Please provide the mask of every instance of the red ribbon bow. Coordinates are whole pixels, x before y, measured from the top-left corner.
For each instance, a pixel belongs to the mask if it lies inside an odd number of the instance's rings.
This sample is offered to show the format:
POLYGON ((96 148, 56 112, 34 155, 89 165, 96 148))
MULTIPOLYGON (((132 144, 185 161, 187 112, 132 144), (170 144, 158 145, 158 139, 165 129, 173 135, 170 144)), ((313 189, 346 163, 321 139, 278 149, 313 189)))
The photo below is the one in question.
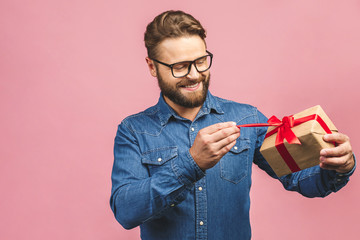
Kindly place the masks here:
POLYGON ((295 121, 293 116, 284 116, 281 122, 276 116, 272 116, 268 121, 268 123, 272 126, 277 126, 277 136, 275 141, 275 145, 278 145, 283 143, 284 139, 286 139, 289 144, 301 144, 301 143, 297 137, 291 129, 295 125, 295 121))

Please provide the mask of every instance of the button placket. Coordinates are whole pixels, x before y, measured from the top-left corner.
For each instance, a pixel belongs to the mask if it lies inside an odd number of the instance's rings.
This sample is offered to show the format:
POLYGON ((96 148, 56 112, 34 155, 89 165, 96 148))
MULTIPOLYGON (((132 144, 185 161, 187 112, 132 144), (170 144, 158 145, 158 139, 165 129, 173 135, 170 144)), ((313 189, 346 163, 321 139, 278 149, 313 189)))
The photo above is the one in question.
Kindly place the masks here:
MULTIPOLYGON (((207 206, 206 185, 206 176, 202 177, 199 181, 195 182, 195 187, 194 192, 195 190, 196 220, 196 239, 207 239, 207 206)), ((194 122, 190 125, 189 132, 189 137, 191 145, 192 145, 196 137, 197 131, 197 126, 195 122, 194 122)))
POLYGON ((196 128, 197 130, 196 123, 194 122, 190 125, 189 130, 189 137, 191 145, 191 147, 196 137, 196 128))
POLYGON ((207 223, 206 225, 207 219, 207 206, 206 185, 206 176, 201 179, 195 183, 196 207, 196 232, 197 238, 195 239, 207 239, 207 223))

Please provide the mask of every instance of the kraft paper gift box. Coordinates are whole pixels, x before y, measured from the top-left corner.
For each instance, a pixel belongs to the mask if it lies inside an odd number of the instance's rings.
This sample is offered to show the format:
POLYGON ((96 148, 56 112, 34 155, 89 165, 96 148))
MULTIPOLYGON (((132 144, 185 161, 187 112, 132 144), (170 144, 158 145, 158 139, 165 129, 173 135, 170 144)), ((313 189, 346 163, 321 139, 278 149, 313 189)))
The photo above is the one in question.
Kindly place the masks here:
POLYGON ((312 167, 319 164, 320 150, 324 148, 329 148, 334 147, 334 144, 323 141, 323 135, 333 132, 337 132, 336 128, 332 122, 319 105, 318 105, 288 117, 284 117, 282 122, 275 117, 270 118, 268 122, 274 121, 282 126, 269 126, 267 133, 260 151, 278 177, 312 167), (282 128, 281 132, 279 134, 279 128, 282 128), (289 144, 289 142, 294 142, 296 143, 289 144))

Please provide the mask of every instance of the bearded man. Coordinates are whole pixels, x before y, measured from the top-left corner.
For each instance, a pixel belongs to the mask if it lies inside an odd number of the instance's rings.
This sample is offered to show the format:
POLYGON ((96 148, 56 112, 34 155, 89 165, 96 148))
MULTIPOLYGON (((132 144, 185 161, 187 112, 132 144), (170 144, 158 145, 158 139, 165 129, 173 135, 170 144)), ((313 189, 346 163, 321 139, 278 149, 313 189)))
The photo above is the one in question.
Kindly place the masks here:
POLYGON ((338 143, 338 147, 321 150, 320 165, 278 178, 259 152, 267 129, 263 128, 245 128, 240 131, 236 124, 261 123, 267 122, 267 118, 253 106, 238 103, 213 96, 209 91, 210 71, 213 55, 208 49, 205 41, 206 33, 200 22, 190 15, 181 11, 167 11, 157 16, 147 27, 145 34, 145 43, 148 54, 146 61, 151 75, 157 78, 161 93, 158 103, 142 112, 125 118, 119 126, 115 139, 114 152, 115 156, 112 175, 111 207, 117 220, 124 228, 129 229, 140 226, 142 239, 169 239, 174 240, 197 239, 251 239, 251 233, 249 217, 252 162, 257 165, 272 177, 279 179, 287 190, 296 191, 307 197, 324 197, 346 185, 355 168, 355 162, 348 136, 338 133, 323 136, 325 141, 338 143))

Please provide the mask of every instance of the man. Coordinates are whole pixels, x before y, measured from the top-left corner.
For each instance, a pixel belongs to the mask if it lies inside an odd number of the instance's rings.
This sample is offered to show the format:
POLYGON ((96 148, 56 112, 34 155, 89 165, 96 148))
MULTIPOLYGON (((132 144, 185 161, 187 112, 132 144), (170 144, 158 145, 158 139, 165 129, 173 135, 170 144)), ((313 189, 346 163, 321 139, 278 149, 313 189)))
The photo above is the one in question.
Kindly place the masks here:
MULTIPOLYGON (((142 239, 251 239, 251 232, 249 218, 251 171, 253 162, 273 177, 277 177, 259 152, 267 128, 241 128, 241 136, 236 124, 263 123, 268 119, 254 107, 226 100, 213 96, 208 90, 210 79, 210 70, 213 55, 207 49, 205 41, 205 30, 197 20, 190 15, 180 11, 168 11, 157 16, 147 27, 145 35, 145 43, 148 53, 146 60, 151 75, 157 78, 161 93, 158 103, 143 112, 127 117, 119 126, 115 140, 114 153, 115 157, 112 175, 112 191, 110 203, 116 218, 124 228, 130 229, 140 225, 142 239)), ((287 190, 296 191, 307 197, 323 197, 344 187, 356 167, 348 137, 340 133, 323 136, 325 141, 338 143, 338 147, 321 150, 320 165, 315 167, 285 176, 279 179, 287 190)))

